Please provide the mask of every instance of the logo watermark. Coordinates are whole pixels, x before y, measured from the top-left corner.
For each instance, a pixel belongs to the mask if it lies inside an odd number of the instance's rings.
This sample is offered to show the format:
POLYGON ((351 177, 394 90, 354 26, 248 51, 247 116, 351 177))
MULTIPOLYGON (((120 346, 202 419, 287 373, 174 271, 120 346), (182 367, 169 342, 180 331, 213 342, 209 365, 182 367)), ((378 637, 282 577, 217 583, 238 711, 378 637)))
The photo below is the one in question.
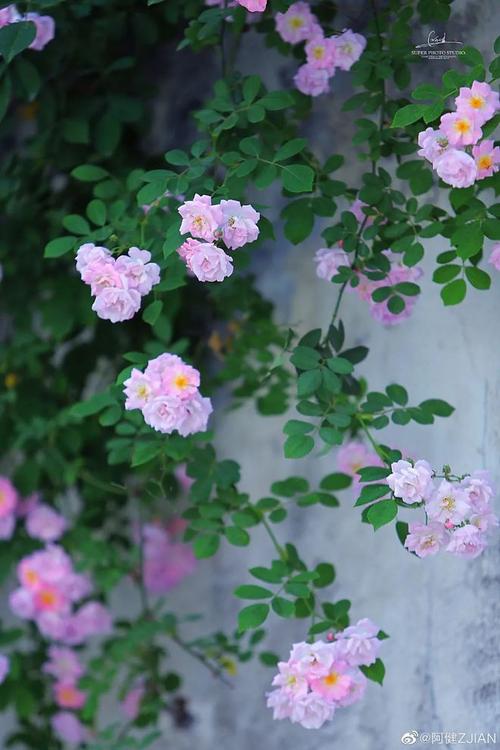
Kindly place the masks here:
POLYGON ((464 42, 456 40, 447 40, 445 31, 441 36, 435 30, 431 30, 428 35, 426 42, 417 45, 412 49, 412 54, 425 59, 440 60, 444 60, 460 56, 465 54, 464 46, 464 42))
POLYGON ((457 745, 461 744, 468 745, 493 745, 497 744, 497 734, 488 732, 476 732, 472 733, 451 731, 452 732, 420 732, 415 730, 411 730, 402 734, 400 740, 403 745, 414 745, 418 743, 426 744, 457 745))

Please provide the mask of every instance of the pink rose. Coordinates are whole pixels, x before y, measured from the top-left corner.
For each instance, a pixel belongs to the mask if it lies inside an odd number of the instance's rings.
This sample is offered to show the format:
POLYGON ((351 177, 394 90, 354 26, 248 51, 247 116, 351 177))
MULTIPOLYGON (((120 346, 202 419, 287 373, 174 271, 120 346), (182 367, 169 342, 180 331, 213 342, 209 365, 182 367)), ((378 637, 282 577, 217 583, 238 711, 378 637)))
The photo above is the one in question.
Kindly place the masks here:
POLYGON ((4 518, 12 515, 15 511, 18 500, 18 494, 12 482, 6 477, 0 475, 0 518, 4 518))
POLYGON ((237 0, 238 4, 246 9, 251 12, 261 12, 265 10, 267 5, 267 0, 237 0))
POLYGON ((454 187, 461 188, 469 187, 475 182, 477 175, 477 168, 474 160, 468 153, 452 148, 450 148, 437 158, 433 165, 440 178, 446 183, 454 187))
POLYGON ((292 44, 297 44, 321 33, 321 29, 316 17, 311 11, 309 4, 305 2, 295 2, 289 7, 285 13, 278 12, 275 19, 277 32, 285 42, 292 44))
POLYGON ((67 523, 64 517, 58 513, 52 508, 44 504, 39 504, 29 513, 26 519, 26 529, 29 536, 36 539, 47 542, 52 542, 57 540, 65 531, 67 527, 67 523))
POLYGON ((236 249, 256 240, 259 234, 259 230, 257 224, 260 218, 260 214, 249 205, 242 206, 239 201, 233 200, 221 200, 220 205, 223 214, 222 237, 228 248, 232 249, 236 249))
POLYGON ((454 525, 458 525, 467 518, 471 510, 468 494, 460 484, 447 481, 443 479, 436 490, 426 500, 425 506, 426 512, 430 519, 441 523, 450 522, 454 525))
POLYGON ((488 261, 496 270, 500 271, 500 241, 494 244, 490 255, 488 261))
POLYGON ((294 82, 296 87, 301 93, 315 97, 328 92, 329 88, 329 81, 331 77, 326 69, 321 69, 309 64, 305 64, 299 68, 294 78, 294 82))
POLYGON ((496 112, 500 109, 500 100, 498 92, 494 91, 489 84, 483 82, 473 81, 471 88, 463 87, 459 88, 459 94, 455 101, 458 113, 466 115, 474 119, 478 126, 480 126, 493 117, 496 112))
POLYGON ((317 265, 316 270, 316 275, 320 278, 330 281, 332 277, 336 275, 340 266, 350 266, 349 256, 341 249, 337 248, 320 248, 315 254, 315 261, 317 265))
POLYGON ((399 498, 408 504, 419 502, 427 498, 432 490, 432 469, 428 462, 424 460, 416 461, 414 465, 405 460, 400 460, 391 464, 392 473, 387 478, 387 483, 395 496, 399 498))
POLYGON ((456 146, 463 146, 475 144, 482 137, 482 131, 476 120, 468 115, 457 112, 443 114, 440 121, 440 130, 451 145, 456 146))
POLYGON ((421 149, 416 153, 432 163, 448 148, 449 142, 443 133, 439 130, 429 127, 424 131, 420 132, 418 136, 418 144, 421 149))
POLYGON ((498 171, 500 163, 500 148, 495 146, 493 140, 484 140, 472 148, 472 155, 475 161, 477 169, 477 180, 492 176, 498 171))
POLYGON ((92 310, 94 310, 101 319, 109 320, 113 323, 120 322, 131 319, 138 311, 141 305, 141 296, 137 290, 112 287, 107 287, 98 293, 92 306, 92 310))
POLYGON ((55 714, 51 720, 52 726, 55 732, 62 741, 72 744, 78 745, 86 741, 89 736, 89 732, 76 716, 72 712, 64 711, 55 714))
POLYGON ((312 68, 325 69, 331 77, 333 75, 335 67, 335 50, 333 44, 333 38, 325 38, 322 34, 311 39, 306 43, 305 48, 307 62, 312 68))
POLYGON ((467 559, 474 559, 483 552, 487 545, 485 537, 476 526, 469 524, 455 529, 452 534, 446 550, 459 557, 467 559))
POLYGON ((186 202, 177 209, 182 218, 181 226, 179 231, 182 234, 190 233, 194 237, 203 239, 210 243, 215 238, 216 233, 223 220, 222 212, 219 206, 213 206, 211 196, 195 194, 194 198, 186 202))
POLYGON ((409 551, 414 552, 418 557, 423 558, 437 553, 444 545, 448 538, 448 534, 443 524, 434 521, 427 524, 417 523, 411 523, 409 526, 409 532, 405 540, 404 545, 409 551))
POLYGON ((220 282, 231 275, 233 271, 232 260, 222 249, 212 244, 207 243, 203 243, 198 246, 197 251, 192 254, 187 262, 188 267, 200 282, 220 282))
POLYGON ((36 37, 30 45, 30 49, 40 51, 55 37, 55 20, 50 16, 43 16, 36 13, 27 13, 22 20, 30 21, 34 23, 36 27, 36 37))
POLYGON ((347 71, 351 68, 354 63, 359 59, 366 46, 366 39, 361 35, 353 32, 349 29, 337 36, 332 37, 332 41, 334 52, 334 62, 335 66, 347 71))

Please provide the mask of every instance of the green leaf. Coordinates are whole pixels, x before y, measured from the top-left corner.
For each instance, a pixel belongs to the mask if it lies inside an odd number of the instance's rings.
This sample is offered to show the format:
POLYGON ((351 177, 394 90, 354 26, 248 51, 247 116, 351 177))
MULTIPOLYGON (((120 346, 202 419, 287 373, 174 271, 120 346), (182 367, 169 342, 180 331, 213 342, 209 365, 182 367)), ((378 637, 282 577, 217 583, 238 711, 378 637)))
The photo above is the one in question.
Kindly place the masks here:
POLYGON ((372 526, 376 530, 392 521, 397 515, 398 507, 394 499, 390 499, 388 500, 384 500, 369 507, 367 511, 367 519, 372 526))
POLYGON ((451 264, 447 265, 444 265, 436 269, 433 274, 433 281, 439 284, 443 284, 447 283, 457 276, 462 270, 462 266, 455 264, 451 264))
POLYGON ((285 91, 273 91, 275 92, 270 92, 258 101, 262 106, 271 111, 275 111, 287 108, 293 104, 293 98, 289 92, 285 91))
POLYGON ((15 66, 16 72, 25 91, 29 101, 33 101, 36 97, 40 89, 41 81, 37 68, 28 60, 23 57, 19 57, 16 61, 15 66))
POLYGON ((273 569, 266 568, 262 567, 252 567, 249 571, 253 576, 268 583, 273 583, 277 584, 281 583, 283 576, 281 573, 273 569))
POLYGON ((491 278, 488 273, 474 266, 470 266, 465 268, 465 274, 469 282, 477 289, 482 290, 486 290, 490 288, 491 284, 491 278))
POLYGON ((359 666, 364 675, 369 679, 381 685, 382 686, 385 675, 385 667, 382 661, 378 658, 372 665, 368 666, 359 666))
POLYGON ((71 174, 74 178, 84 182, 96 182, 108 177, 109 173, 104 169, 95 165, 80 165, 72 170, 71 174))
POLYGON ((66 236, 52 240, 45 246, 44 253, 44 257, 49 258, 58 258, 65 254, 74 248, 77 238, 75 237, 70 237, 66 236))
POLYGON ((283 167, 281 175, 282 177, 283 187, 290 192, 295 193, 312 192, 315 174, 312 168, 308 166, 299 164, 291 164, 283 167))
POLYGON ((314 429, 314 425, 300 420, 288 420, 283 428, 283 432, 288 435, 297 434, 304 434, 310 432, 314 429))
POLYGON ((297 346, 290 359, 292 364, 299 369, 306 370, 316 369, 320 361, 321 357, 319 353, 313 348, 306 346, 297 346))
POLYGON ((482 249, 484 237, 482 232, 480 223, 477 220, 461 226, 455 230, 451 237, 452 242, 457 248, 457 254, 464 260, 470 258, 482 249))
POLYGON ((424 83, 419 85, 413 90, 412 95, 413 98, 418 100, 435 99, 441 97, 441 93, 439 88, 433 84, 428 83, 424 83))
POLYGON ((247 546, 250 541, 250 537, 247 531, 237 526, 229 526, 224 529, 224 534, 227 539, 229 543, 235 546, 247 546))
POLYGON ((356 501, 355 506, 360 506, 374 501, 389 494, 391 490, 387 484, 370 484, 363 487, 357 500, 356 501))
POLYGON ((244 102, 248 104, 254 101, 261 87, 261 80, 260 76, 256 75, 253 75, 246 77, 243 83, 243 90, 242 88, 244 102))
POLYGON ((30 21, 21 21, 12 23, 0 28, 0 53, 8 64, 14 57, 27 48, 34 40, 36 36, 36 27, 34 23, 30 21))
POLYGON ((74 214, 69 214, 64 217, 62 222, 65 229, 72 233, 81 235, 85 235, 89 234, 91 230, 89 225, 87 221, 82 217, 78 215, 74 214))
POLYGON ((327 364, 330 369, 335 372, 341 374, 349 374, 354 370, 352 363, 348 360, 341 357, 332 357, 327 360, 327 364))
POLYGON ((107 215, 106 206, 103 201, 98 199, 93 199, 88 205, 86 211, 89 220, 98 226, 102 226, 106 223, 106 219, 107 215))
POLYGON ((407 537, 409 528, 408 523, 400 521, 396 521, 396 530, 399 540, 403 546, 407 537))
POLYGON ((462 279, 456 279, 443 287, 441 291, 441 298, 446 306, 456 305, 462 302, 466 295, 467 290, 465 281, 462 279))
POLYGON ((187 166, 190 162, 189 157, 183 150, 179 149, 175 149, 168 151, 165 155, 165 160, 169 163, 176 166, 187 166))
POLYGON ((277 596, 272 599, 271 605, 274 612, 279 616, 285 618, 290 618, 294 617, 295 613, 295 606, 293 601, 284 598, 279 596, 277 596))
POLYGON ((328 563, 320 563, 316 566, 315 571, 319 576, 313 581, 313 585, 318 588, 326 587, 332 583, 335 579, 335 570, 334 566, 328 563))
POLYGON ((366 482, 376 481, 377 480, 386 478, 390 473, 390 469, 383 467, 366 467, 359 469, 357 473, 361 476, 361 481, 366 482))
POLYGON ((310 436, 303 434, 302 435, 296 434, 288 437, 284 445, 284 454, 286 458, 294 459, 301 458, 309 454, 314 447, 314 440, 310 436))
POLYGON ((220 536, 213 534, 209 535, 205 535, 199 536, 194 540, 193 549, 196 558, 201 559, 212 557, 218 550, 220 543, 220 536))
POLYGON ((268 598, 273 596, 273 592, 270 590, 260 586, 254 585, 242 585, 233 590, 233 594, 237 597, 245 599, 259 599, 268 598))
POLYGON ((397 111, 391 125, 392 128, 398 128, 405 127, 419 120, 423 115, 426 110, 425 106, 421 105, 409 104, 397 111))
POLYGON ((316 392, 321 385, 322 379, 321 371, 317 369, 306 371, 300 374, 297 383, 297 392, 299 397, 306 397, 316 392))
POLYGON ((271 486, 271 491, 275 494, 287 497, 291 497, 299 493, 307 492, 309 488, 309 484, 307 480, 301 477, 296 477, 292 476, 285 480, 274 482, 271 486))
POLYGON ((320 484, 320 488, 328 491, 335 490, 341 490, 349 487, 352 483, 352 478, 348 475, 340 472, 336 472, 328 475, 323 478, 320 484))
POLYGON ((163 307, 163 302, 160 300, 155 300, 148 305, 144 310, 142 317, 145 322, 152 326, 156 323, 162 311, 163 307))
POLYGON ((287 159, 299 153, 303 150, 307 143, 306 139, 300 138, 295 138, 282 145, 277 151, 274 156, 274 161, 279 162, 287 159))
POLYGON ((260 604, 256 604, 246 607, 239 612, 238 619, 238 626, 240 631, 244 631, 250 629, 254 629, 258 627, 267 619, 269 612, 269 605, 261 603, 260 604))
POLYGON ((440 399, 429 399, 420 403, 419 406, 420 408, 430 412, 437 416, 444 417, 448 417, 454 412, 455 408, 445 401, 440 399))
POLYGON ((408 394, 405 388, 400 385, 396 384, 391 384, 386 387, 386 392, 389 397, 393 402, 403 406, 407 404, 408 400, 408 394))
POLYGON ((142 441, 135 444, 132 459, 132 467, 136 467, 147 463, 157 457, 162 451, 162 446, 160 442, 155 440, 148 441, 142 441))

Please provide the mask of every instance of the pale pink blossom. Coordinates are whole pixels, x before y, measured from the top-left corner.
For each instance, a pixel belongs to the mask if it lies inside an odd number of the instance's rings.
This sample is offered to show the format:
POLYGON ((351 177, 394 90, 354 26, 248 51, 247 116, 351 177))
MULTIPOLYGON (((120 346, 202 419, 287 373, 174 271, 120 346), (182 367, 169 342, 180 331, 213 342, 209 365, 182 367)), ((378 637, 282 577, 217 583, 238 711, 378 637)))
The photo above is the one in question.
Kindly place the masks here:
POLYGON ((183 261, 189 266, 189 262, 193 255, 204 243, 194 239, 188 238, 177 250, 177 252, 183 261))
POLYGON ((295 2, 283 13, 277 12, 275 19, 277 32, 285 42, 293 44, 310 39, 313 35, 317 35, 321 30, 316 17, 311 11, 309 3, 304 2, 295 2))
POLYGON ((345 71, 350 69, 355 62, 359 59, 366 46, 366 38, 360 34, 354 33, 352 30, 348 29, 341 34, 332 38, 332 42, 334 51, 334 62, 335 66, 340 68, 345 71))
POLYGON ((191 366, 186 364, 181 360, 179 363, 173 364, 163 378, 163 384, 166 394, 175 396, 183 400, 192 398, 196 393, 200 384, 200 374, 198 370, 191 366))
POLYGON ((11 514, 0 517, 0 540, 5 541, 11 539, 15 530, 16 522, 16 517, 15 513, 11 513, 11 514))
POLYGON ((156 431, 167 434, 171 434, 183 421, 185 414, 185 409, 183 403, 178 399, 173 396, 161 395, 149 399, 142 410, 145 422, 156 431))
POLYGON ((498 171, 500 163, 500 148, 495 146, 493 140, 483 140, 472 148, 472 155, 475 161, 477 169, 477 180, 492 176, 498 171))
POLYGON ((111 257, 105 257, 107 258, 91 260, 84 266, 81 272, 81 277, 84 282, 90 286, 92 295, 96 295, 109 288, 128 289, 127 279, 118 271, 115 259, 111 257))
POLYGON ((342 698, 337 701, 337 705, 341 707, 345 707, 353 704, 361 699, 364 695, 367 684, 367 679, 359 669, 355 668, 348 671, 347 673, 350 678, 350 685, 347 694, 342 698))
POLYGON ((105 320, 109 320, 114 323, 131 319, 138 311, 141 305, 141 297, 138 291, 132 289, 109 287, 98 293, 92 306, 92 310, 96 312, 99 317, 105 320))
POLYGON ((19 19, 19 14, 17 13, 16 6, 12 4, 0 10, 0 28, 8 25, 14 22, 19 19))
POLYGON ((125 409, 130 410, 139 408, 142 409, 153 395, 153 385, 149 377, 136 368, 131 371, 129 378, 124 381, 124 391, 126 396, 125 409))
POLYGON ((471 509, 468 499, 468 494, 459 484, 450 482, 444 478, 431 496, 426 498, 426 512, 430 519, 436 521, 443 523, 449 521, 455 525, 459 524, 465 520, 470 513, 471 509))
POLYGON ((128 251, 128 253, 117 258, 115 265, 117 271, 127 279, 127 288, 131 289, 135 289, 143 296, 149 294, 154 286, 160 282, 160 268, 157 263, 150 262, 151 258, 151 253, 132 246, 128 251))
POLYGON ((362 224, 364 221, 365 227, 371 226, 374 221, 374 217, 367 215, 363 209, 365 208, 369 208, 367 204, 362 201, 357 197, 352 203, 349 210, 356 218, 359 224, 362 224))
POLYGON ((203 397, 198 392, 191 399, 183 401, 184 413, 181 423, 177 427, 179 434, 183 437, 200 432, 205 432, 207 428, 208 420, 213 410, 210 398, 203 397))
POLYGON ((220 207, 223 217, 223 221, 221 229, 223 239, 227 247, 234 250, 243 246, 256 240, 259 234, 259 230, 257 223, 260 218, 260 214, 250 205, 241 205, 240 201, 232 200, 221 200, 220 207))
POLYGON ((330 76, 327 70, 315 67, 307 63, 300 66, 293 79, 296 87, 301 93, 310 96, 319 96, 327 93, 330 87, 330 76))
POLYGON ((38 628, 43 636, 49 639, 62 641, 66 638, 67 624, 70 618, 67 614, 52 611, 48 611, 37 614, 35 621, 38 628))
POLYGON ((18 494, 12 482, 6 476, 0 476, 0 518, 4 518, 12 515, 15 511, 18 500, 18 494))
POLYGON ((316 274, 319 278, 330 281, 332 277, 336 275, 340 266, 350 266, 349 256, 341 249, 333 247, 335 248, 321 248, 315 252, 316 274))
POLYGON ((352 683, 352 678, 346 673, 347 667, 347 663, 334 661, 326 675, 310 680, 310 686, 312 691, 322 696, 326 701, 335 703, 347 697, 351 691, 352 683))
POLYGON ((500 101, 498 92, 494 91, 489 84, 484 82, 474 81, 471 87, 461 87, 458 95, 455 100, 455 104, 459 113, 464 114, 474 119, 479 126, 480 126, 493 117, 500 108, 500 101))
POLYGON ((85 672, 84 668, 80 661, 77 653, 72 649, 62 646, 51 645, 48 651, 49 660, 43 666, 43 672, 51 675, 61 682, 67 684, 76 682, 85 672))
POLYGON ((492 265, 496 270, 500 271, 500 242, 496 242, 493 246, 488 261, 488 263, 492 265))
POLYGON ((63 711, 55 714, 51 719, 52 727, 59 738, 64 742, 75 745, 78 745, 86 741, 89 737, 89 733, 85 726, 80 721, 75 714, 68 711, 63 711))
POLYGON ((54 686, 54 697, 57 707, 78 710, 84 706, 86 699, 86 694, 77 688, 74 683, 57 682, 54 686))
POLYGON ((489 511, 491 506, 491 502, 494 496, 495 492, 489 472, 485 471, 479 470, 466 477, 461 481, 460 486, 466 493, 468 502, 472 510, 477 513, 483 513, 489 511))
POLYGON ((272 679, 272 686, 281 688, 284 693, 289 695, 294 698, 299 698, 307 694, 309 686, 308 680, 301 669, 299 664, 292 660, 289 662, 280 662, 277 664, 278 670, 278 674, 272 679))
POLYGON ((336 636, 340 659, 344 659, 350 666, 369 665, 375 662, 381 645, 381 641, 377 637, 380 628, 367 618, 359 620, 356 624, 346 628, 336 636))
POLYGON ((333 717, 335 710, 335 705, 324 698, 316 692, 312 692, 296 701, 293 705, 291 716, 290 716, 292 723, 299 723, 303 727, 307 729, 319 729, 326 721, 330 721, 333 717))
POLYGON ((484 550, 486 546, 486 540, 484 536, 476 526, 468 524, 455 529, 452 533, 446 551, 450 552, 455 555, 467 559, 473 559, 480 555, 484 550))
POLYGON ((443 114, 440 120, 440 130, 452 146, 463 146, 476 144, 482 135, 482 131, 480 127, 474 119, 468 115, 457 112, 443 114))
POLYGON ((232 260, 222 249, 213 244, 205 243, 200 243, 195 253, 190 254, 187 264, 188 267, 200 282, 220 282, 231 275, 233 271, 232 260))
POLYGON ((24 518, 36 507, 40 500, 40 495, 36 492, 24 498, 19 498, 16 509, 16 513, 19 518, 24 518))
POLYGON ((128 691, 120 705, 125 717, 130 721, 134 721, 137 717, 139 713, 141 703, 146 691, 143 684, 140 684, 128 691))
POLYGON ((251 12, 261 12, 265 10, 267 5, 267 0, 237 0, 238 4, 246 9, 251 12))
POLYGON ((499 520, 496 514, 495 514, 490 510, 486 510, 481 513, 477 513, 473 514, 469 517, 469 523, 477 527, 481 532, 485 532, 490 530, 499 526, 499 520))
POLYGON ((435 161, 433 165, 439 177, 446 183, 454 187, 461 188, 465 188, 471 186, 475 182, 477 175, 477 167, 473 157, 463 151, 453 148, 449 148, 440 156, 435 161))
POLYGON ((0 685, 4 682, 9 672, 10 664, 8 657, 6 655, 0 654, 0 685))
POLYGON ((321 34, 312 38, 306 43, 305 48, 307 64, 316 69, 323 69, 327 71, 329 76, 333 75, 335 68, 335 59, 334 38, 326 38, 321 34))
POLYGON ((409 532, 405 540, 404 545, 409 551, 414 552, 418 557, 423 558, 438 553, 448 540, 448 534, 443 524, 436 522, 431 522, 427 524, 417 523, 411 523, 409 526, 409 532))
POLYGON ((107 635, 112 632, 112 618, 108 609, 102 603, 95 601, 90 601, 85 604, 78 610, 74 616, 77 620, 81 635, 85 641, 88 637, 107 635))
POLYGON ((187 474, 187 464, 180 464, 174 469, 174 474, 183 492, 188 493, 195 480, 187 474))
POLYGON ((88 265, 92 263, 101 262, 109 259, 112 257, 110 252, 106 247, 97 246, 93 243, 85 243, 79 247, 76 256, 76 268, 80 275, 88 265))
POLYGON ((429 463, 424 460, 417 460, 413 466, 409 461, 404 460, 400 460, 391 464, 392 473, 387 478, 387 483, 395 496, 399 498, 408 504, 417 503, 427 499, 432 489, 432 469, 429 463))
POLYGON ((334 652, 331 645, 320 641, 312 643, 301 642, 293 645, 290 655, 290 661, 295 664, 298 672, 305 675, 309 678, 325 676, 328 672, 334 660, 334 652))
POLYGON ((40 52, 55 37, 55 20, 50 16, 44 15, 40 15, 37 13, 27 13, 22 20, 30 21, 34 23, 36 27, 36 37, 30 45, 30 48, 40 52))
POLYGON ((9 606, 13 613, 18 617, 22 619, 32 619, 35 613, 35 605, 33 593, 28 589, 20 587, 9 594, 9 606))
POLYGON ((291 717, 294 703, 293 698, 290 694, 280 689, 276 689, 267 694, 267 707, 273 709, 273 720, 282 720, 291 717))
POLYGON ((144 557, 143 574, 145 587, 154 594, 165 594, 176 586, 187 576, 191 575, 196 567, 196 561, 190 545, 174 540, 173 532, 169 532, 168 528, 147 524, 143 528, 144 542, 144 557))
POLYGON ((383 462, 376 452, 368 448, 361 440, 353 439, 341 446, 338 450, 336 458, 338 470, 352 477, 353 479, 353 485, 356 489, 360 484, 359 469, 370 466, 382 466, 383 462))
POLYGON ((449 146, 448 140, 441 130, 429 127, 425 130, 420 132, 418 136, 418 144, 420 148, 417 154, 432 163, 440 156, 444 153, 449 146))
POLYGON ((59 539, 63 534, 67 528, 67 524, 66 519, 52 508, 44 504, 38 504, 27 516, 25 524, 28 535, 36 539, 46 542, 53 542, 59 539))
POLYGON ((211 196, 195 194, 194 198, 186 202, 177 209, 182 218, 181 226, 179 231, 182 234, 190 233, 194 237, 203 239, 210 243, 215 239, 217 231, 223 222, 223 216, 220 207, 212 205, 212 201, 211 196))

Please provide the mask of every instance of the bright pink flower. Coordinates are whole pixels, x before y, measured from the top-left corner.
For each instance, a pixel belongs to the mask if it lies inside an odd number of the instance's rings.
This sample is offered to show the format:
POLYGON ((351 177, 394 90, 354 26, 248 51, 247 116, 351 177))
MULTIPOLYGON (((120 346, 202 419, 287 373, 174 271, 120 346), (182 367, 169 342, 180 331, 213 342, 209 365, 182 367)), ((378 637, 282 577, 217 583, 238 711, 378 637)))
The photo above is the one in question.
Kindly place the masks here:
POLYGON ((16 9, 15 3, 0 10, 0 28, 8 25, 14 22, 19 19, 19 15, 16 9))
POLYGON ((30 49, 40 51, 55 37, 55 21, 51 16, 41 15, 37 13, 27 13, 23 18, 23 20, 30 21, 34 23, 36 27, 36 37, 30 45, 30 49))
POLYGON ((320 278, 330 281, 332 277, 336 275, 340 266, 350 266, 349 256, 341 249, 333 247, 335 248, 320 248, 315 254, 315 261, 317 265, 316 270, 316 275, 320 278))
POLYGON ((352 30, 348 29, 341 34, 332 38, 332 42, 334 53, 334 65, 344 70, 349 70, 352 66, 360 57, 366 46, 366 39, 361 35, 353 32, 352 30))
POLYGON ((58 584, 73 573, 72 561, 62 548, 56 545, 49 545, 43 550, 35 552, 21 560, 18 569, 18 576, 22 585, 33 590, 38 590, 44 583, 53 584, 58 584))
POLYGON ((205 243, 200 243, 196 251, 192 253, 187 261, 187 265, 189 269, 196 277, 199 281, 206 282, 220 282, 231 275, 233 271, 232 260, 222 249, 213 244, 205 243))
POLYGON ((483 179, 493 175, 498 171, 500 163, 500 148, 495 146, 493 140, 483 140, 472 148, 472 155, 475 160, 477 171, 477 179, 483 179))
POLYGON ((347 697, 351 691, 352 685, 352 678, 346 673, 347 665, 345 662, 333 662, 328 673, 322 677, 316 678, 311 680, 310 684, 312 691, 320 695, 329 702, 335 703, 347 697))
POLYGON ((74 683, 57 682, 54 686, 54 696, 57 707, 78 710, 84 706, 86 699, 86 694, 77 688, 74 683))
POLYGON ((232 200, 221 200, 220 205, 223 214, 222 237, 227 247, 233 250, 255 241, 260 233, 257 224, 260 218, 260 214, 250 205, 241 205, 240 201, 232 200))
POLYGON ((68 711, 55 713, 51 720, 52 726, 55 732, 62 741, 72 744, 78 745, 86 741, 89 736, 89 732, 74 714, 68 711))
POLYGON ((52 645, 48 651, 49 659, 43 666, 43 672, 51 675, 61 682, 67 684, 76 682, 84 674, 85 670, 78 657, 78 654, 70 648, 52 645))
POLYGON ((496 242, 493 246, 488 261, 496 270, 500 271, 500 242, 496 242))
POLYGON ((482 130, 476 121, 471 117, 466 114, 457 112, 443 114, 440 120, 440 130, 451 145, 456 146, 474 145, 482 137, 482 130))
POLYGON ((98 293, 92 306, 92 310, 96 312, 100 319, 109 320, 113 323, 120 322, 131 319, 138 311, 141 305, 141 297, 138 291, 120 288, 109 287, 98 293))
POLYGON ((213 206, 211 197, 207 195, 201 196, 197 193, 192 200, 186 202, 177 209, 182 218, 180 233, 183 234, 190 233, 194 237, 203 239, 210 243, 216 237, 216 233, 223 221, 223 217, 222 212, 219 206, 213 206))
POLYGON ((437 553, 444 545, 448 539, 448 534, 443 524, 436 522, 431 522, 427 524, 417 523, 411 523, 409 526, 409 532, 405 540, 404 545, 409 551, 414 552, 418 557, 423 558, 437 553))
POLYGON ((469 187, 475 182, 477 175, 477 169, 475 161, 470 155, 463 151, 452 148, 449 148, 440 156, 435 161, 433 166, 440 178, 446 183, 454 187, 461 188, 469 187))
POLYGON ((198 389, 200 384, 200 375, 199 371, 191 366, 186 364, 181 360, 178 364, 174 364, 163 379, 163 384, 166 395, 172 395, 182 399, 189 399, 194 396, 198 389))
POLYGON ((60 614, 69 614, 70 604, 68 599, 58 586, 45 583, 42 583, 34 592, 35 613, 52 612, 60 614))
POLYGON ((4 518, 12 515, 15 511, 18 499, 18 494, 12 482, 6 477, 0 475, 0 518, 4 518))
POLYGON ((392 473, 387 478, 387 483, 395 495, 406 503, 411 504, 427 499, 432 489, 432 469, 428 462, 424 460, 419 460, 413 465, 409 462, 405 460, 400 460, 391 464, 392 473))
POLYGON ((295 2, 289 7, 285 13, 278 12, 275 19, 277 32, 285 42, 292 44, 307 40, 322 32, 316 17, 311 11, 309 4, 305 2, 295 2))
POLYGON ((141 703, 145 693, 145 686, 141 684, 128 691, 120 705, 124 714, 129 721, 134 721, 137 717, 139 713, 141 703))
POLYGON ((186 464, 181 464, 174 469, 174 474, 183 492, 188 493, 191 487, 195 480, 187 474, 187 469, 186 464))
POLYGON ((68 622, 71 618, 69 615, 53 611, 47 611, 36 614, 35 622, 42 635, 48 639, 64 641, 66 634, 68 622))
POLYGON ((10 666, 9 660, 7 656, 0 654, 0 685, 4 682, 8 674, 10 666))
POLYGON ((88 575, 72 573, 61 582, 60 587, 66 597, 73 602, 77 602, 90 594, 92 590, 92 583, 88 575))
POLYGON ((313 68, 326 70, 331 77, 335 69, 335 50, 333 44, 334 38, 325 38, 320 32, 320 35, 313 37, 306 43, 305 48, 307 63, 313 68))
POLYGON ((420 147, 418 154, 432 163, 440 156, 442 155, 449 146, 448 140, 440 130, 436 130, 429 126, 426 130, 420 132, 418 136, 418 144, 420 147))
POLYGON ((494 91, 489 84, 482 82, 474 81, 471 88, 461 87, 459 91, 459 96, 455 99, 455 103, 458 113, 466 115, 474 119, 479 127, 493 117, 496 112, 500 109, 500 101, 498 92, 494 91))
POLYGON ((346 628, 336 636, 337 639, 336 644, 338 647, 339 658, 344 660, 351 666, 369 665, 375 662, 381 645, 381 641, 377 637, 380 628, 367 618, 359 620, 355 625, 346 628))
POLYGON ((306 729, 319 729, 326 721, 330 721, 333 717, 335 710, 335 705, 325 699, 317 693, 311 692, 294 703, 291 715, 291 719, 292 723, 298 723, 306 729))
POLYGON ((436 490, 430 497, 426 498, 426 512, 431 520, 437 521, 443 523, 450 521, 455 525, 459 524, 467 518, 471 511, 471 507, 468 501, 468 493, 457 483, 453 483, 443 479, 436 490))
POLYGON ((0 540, 5 541, 11 539, 15 530, 16 520, 16 515, 13 513, 2 517, 0 517, 0 540))
POLYGON ((267 5, 267 0, 237 0, 238 4, 246 9, 251 12, 261 12, 265 10, 267 5))
POLYGON ((147 375, 139 370, 135 368, 131 371, 130 377, 124 381, 124 391, 126 395, 125 409, 130 410, 139 408, 142 409, 153 395, 153 386, 151 381, 147 375))
POLYGON ((301 65, 294 77, 294 82, 296 87, 301 93, 315 97, 328 92, 329 88, 329 81, 331 77, 326 69, 320 69, 310 64, 301 65))
POLYGON ((64 517, 49 506, 43 504, 39 504, 29 513, 26 519, 26 530, 29 536, 45 542, 54 542, 62 536, 67 527, 67 523, 64 517))
POLYGON ((485 537, 476 526, 470 524, 458 528, 453 531, 448 545, 445 550, 455 555, 467 559, 474 559, 482 553, 487 545, 485 537))

